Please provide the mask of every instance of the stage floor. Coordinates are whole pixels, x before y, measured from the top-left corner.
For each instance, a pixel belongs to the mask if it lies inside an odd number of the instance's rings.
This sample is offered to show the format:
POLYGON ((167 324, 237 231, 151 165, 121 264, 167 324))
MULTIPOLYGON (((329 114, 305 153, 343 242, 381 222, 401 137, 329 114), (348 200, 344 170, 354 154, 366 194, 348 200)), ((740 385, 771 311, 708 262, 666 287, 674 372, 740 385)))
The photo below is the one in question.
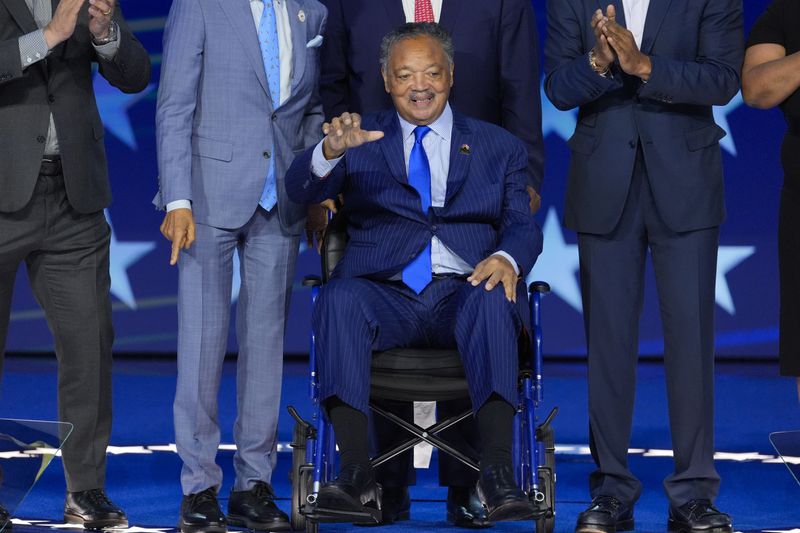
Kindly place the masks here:
MULTIPOLYGON (((733 515, 735 530, 800 533, 800 489, 768 440, 770 432, 800 429, 800 412, 794 380, 778 377, 776 363, 717 364, 716 397, 717 404, 716 429, 717 466, 723 482, 717 505, 733 515)), ((114 428, 109 451, 107 493, 128 512, 132 533, 168 533, 177 522, 181 494, 178 480, 181 463, 173 448, 172 411, 176 366, 173 360, 117 359, 114 371, 114 428)), ((556 404, 561 409, 554 423, 557 445, 556 532, 572 532, 577 514, 588 504, 587 477, 594 467, 588 452, 585 376, 586 368, 584 363, 546 363, 545 413, 556 404)), ((644 492, 636 507, 636 532, 666 531, 667 504, 660 481, 672 471, 663 369, 659 363, 641 363, 630 459, 632 469, 644 482, 644 492)), ((54 359, 10 357, 6 360, 0 408, 0 418, 56 419, 54 359)), ((40 533, 45 529, 69 529, 61 521, 64 485, 60 462, 56 459, 15 514, 14 529, 17 533, 40 533)), ((392 531, 456 530, 444 522, 445 489, 438 487, 434 456, 431 468, 418 470, 418 485, 412 488, 412 520, 383 528, 392 531)), ((217 458, 227 476, 220 496, 225 507, 232 480, 231 428, 235 414, 235 363, 226 363, 220 393, 220 416, 223 446, 217 458)), ((285 445, 291 438, 291 420, 284 407, 293 404, 304 415, 311 413, 306 391, 305 363, 291 362, 286 364, 279 438, 285 445)), ((273 483, 280 498, 279 505, 288 510, 290 452, 281 452, 273 483)), ((493 531, 531 531, 532 522, 496 524, 493 531)), ((324 524, 321 531, 357 531, 362 533, 366 530, 348 525, 324 524)))

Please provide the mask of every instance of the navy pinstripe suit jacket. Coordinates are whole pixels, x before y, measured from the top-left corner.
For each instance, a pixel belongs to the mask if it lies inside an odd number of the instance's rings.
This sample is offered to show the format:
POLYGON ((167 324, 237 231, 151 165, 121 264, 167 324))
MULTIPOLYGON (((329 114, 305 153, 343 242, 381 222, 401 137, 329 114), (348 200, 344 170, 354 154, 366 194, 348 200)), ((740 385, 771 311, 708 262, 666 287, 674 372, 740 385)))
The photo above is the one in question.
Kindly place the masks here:
POLYGON ((444 207, 430 207, 427 215, 421 211, 419 193, 407 183, 401 130, 396 112, 391 110, 363 117, 362 129, 383 131, 385 136, 378 141, 350 150, 331 173, 324 179, 317 178, 310 171, 313 147, 295 159, 285 179, 288 196, 295 202, 302 204, 316 203, 343 193, 348 225, 349 242, 345 253, 333 275, 337 277, 368 277, 387 279, 396 274, 425 247, 433 235, 472 266, 501 249, 510 254, 525 274, 529 272, 542 248, 541 230, 530 212, 526 183, 527 156, 523 143, 500 127, 455 113, 451 144, 450 166, 444 207))

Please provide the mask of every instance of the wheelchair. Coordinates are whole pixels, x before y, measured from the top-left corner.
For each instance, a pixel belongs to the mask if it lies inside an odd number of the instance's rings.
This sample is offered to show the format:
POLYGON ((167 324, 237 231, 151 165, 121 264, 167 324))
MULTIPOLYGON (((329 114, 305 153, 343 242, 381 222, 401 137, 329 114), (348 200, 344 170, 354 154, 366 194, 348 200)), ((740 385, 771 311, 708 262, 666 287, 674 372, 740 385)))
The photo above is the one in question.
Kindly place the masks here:
MULTIPOLYGON (((479 470, 478 462, 450 445, 437 434, 473 416, 471 410, 438 422, 433 427, 423 428, 382 409, 373 403, 374 399, 409 401, 440 401, 470 397, 462 364, 457 350, 403 348, 374 353, 371 369, 370 409, 400 426, 409 434, 405 441, 371 459, 371 466, 376 467, 424 442, 452 456, 474 470, 479 470)), ((529 286, 532 323, 531 337, 521 340, 517 412, 514 425, 513 450, 514 467, 519 485, 529 497, 533 506, 536 533, 553 533, 555 525, 555 437, 551 423, 559 408, 553 408, 541 424, 536 412, 543 400, 542 372, 542 335, 540 317, 541 298, 551 290, 547 283, 538 281, 529 286)), ((308 393, 313 405, 312 421, 305 421, 293 406, 289 406, 288 411, 295 421, 292 444, 292 465, 289 475, 292 484, 291 523, 293 529, 316 533, 321 522, 344 521, 339 517, 314 513, 316 498, 322 484, 335 478, 336 448, 332 426, 321 406, 317 377, 314 332, 311 337, 308 393)), ((311 288, 312 304, 344 252, 347 243, 346 220, 342 211, 330 220, 322 248, 322 277, 310 276, 304 278, 303 285, 311 288)), ((361 524, 380 523, 380 510, 357 517, 348 512, 348 520, 361 524)))

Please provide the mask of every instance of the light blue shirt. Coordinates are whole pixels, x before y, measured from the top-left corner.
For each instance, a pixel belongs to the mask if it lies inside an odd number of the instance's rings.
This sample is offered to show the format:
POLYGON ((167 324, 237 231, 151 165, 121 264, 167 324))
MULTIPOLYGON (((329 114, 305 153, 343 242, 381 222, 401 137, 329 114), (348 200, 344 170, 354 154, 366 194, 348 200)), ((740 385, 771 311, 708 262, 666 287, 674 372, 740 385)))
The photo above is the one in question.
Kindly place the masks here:
MULTIPOLYGON (((428 159, 431 173, 431 206, 436 207, 443 207, 446 199, 447 179, 449 172, 451 138, 453 125, 453 113, 448 103, 441 115, 432 123, 428 125, 432 130, 423 139, 422 143, 428 159)), ((431 262, 433 274, 469 274, 475 269, 442 243, 438 237, 433 236, 431 240, 431 262)), ((316 177, 326 177, 341 159, 326 160, 322 152, 322 140, 316 147, 313 154, 311 169, 316 177)), ((407 176, 410 156, 414 143, 414 130, 417 126, 408 122, 398 115, 402 133, 406 174, 407 176)), ((519 268, 515 260, 504 251, 497 251, 494 255, 501 255, 509 261, 519 276, 519 268)))

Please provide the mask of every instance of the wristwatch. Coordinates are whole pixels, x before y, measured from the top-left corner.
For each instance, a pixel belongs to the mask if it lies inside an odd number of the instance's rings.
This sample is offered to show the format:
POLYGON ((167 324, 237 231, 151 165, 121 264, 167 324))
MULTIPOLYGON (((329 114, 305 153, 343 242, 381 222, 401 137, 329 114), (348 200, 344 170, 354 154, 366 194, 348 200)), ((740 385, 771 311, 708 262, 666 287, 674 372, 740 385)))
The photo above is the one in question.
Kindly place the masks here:
POLYGON ((111 21, 108 32, 107 36, 105 38, 99 39, 92 36, 92 40, 95 45, 104 45, 113 42, 117 41, 118 37, 118 27, 117 22, 111 21))
POLYGON ((600 75, 605 76, 608 72, 609 68, 608 65, 602 67, 597 63, 595 54, 594 49, 591 49, 588 54, 588 61, 590 66, 594 71, 600 75))

